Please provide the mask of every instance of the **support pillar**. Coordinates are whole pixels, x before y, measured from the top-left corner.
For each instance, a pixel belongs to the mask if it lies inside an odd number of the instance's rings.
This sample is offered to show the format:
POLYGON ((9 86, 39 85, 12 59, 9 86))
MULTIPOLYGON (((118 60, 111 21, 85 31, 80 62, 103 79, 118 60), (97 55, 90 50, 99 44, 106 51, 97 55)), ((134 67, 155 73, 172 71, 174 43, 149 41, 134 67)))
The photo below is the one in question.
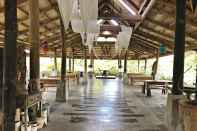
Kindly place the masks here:
POLYGON ((69 72, 72 72, 72 60, 70 56, 69 61, 69 72))
POLYGON ((90 67, 89 73, 89 77, 92 78, 93 78, 94 72, 94 56, 93 49, 91 49, 90 52, 90 62, 89 69, 90 67))
POLYGON ((145 59, 145 60, 144 73, 148 72, 147 71, 147 59, 145 59))
POLYGON ((159 62, 159 58, 160 54, 159 55, 159 50, 157 50, 156 65, 155 74, 154 79, 156 75, 157 75, 159 62))
POLYGON ((118 77, 120 78, 124 77, 122 75, 122 63, 121 56, 119 56, 118 61, 118 68, 119 72, 118 73, 118 77))
POLYGON ((72 63, 72 71, 74 74, 75 70, 75 65, 74 52, 74 48, 73 50, 72 63))
POLYGON ((172 93, 176 95, 179 95, 183 93, 179 90, 183 88, 184 69, 184 62, 185 44, 185 20, 186 4, 185 0, 176 0, 176 24, 175 39, 174 56, 173 76, 173 86, 172 93))
POLYGON ((87 74, 88 76, 87 71, 87 55, 86 46, 84 49, 84 73, 83 82, 81 83, 86 84, 88 79, 87 76, 88 78, 87 74))
POLYGON ((124 84, 129 84, 129 82, 127 74, 127 51, 125 52, 124 65, 124 71, 123 78, 124 84))
POLYGON ((140 71, 140 59, 138 59, 138 74, 140 71))
POLYGON ((58 72, 57 61, 57 50, 55 48, 54 53, 54 63, 56 74, 58 72))
POLYGON ((183 127, 182 129, 182 124, 181 119, 183 119, 182 117, 182 113, 181 115, 179 105, 180 104, 180 100, 184 99, 184 96, 182 95, 182 91, 179 89, 183 88, 183 84, 184 68, 184 62, 185 42, 185 21, 186 5, 186 1, 184 0, 176 0, 176 23, 175 40, 174 57, 173 76, 173 81, 172 94, 168 94, 167 103, 167 109, 166 113, 167 119, 166 118, 167 126, 168 127, 170 131, 178 131, 181 129, 184 131, 183 127))
POLYGON ((40 86, 40 54, 40 49, 39 51, 40 46, 39 29, 39 1, 37 0, 29 0, 29 4, 30 12, 29 11, 30 19, 30 42, 32 46, 30 50, 30 78, 31 82, 35 83, 38 90, 39 92, 40 86))
POLYGON ((61 32, 62 48, 62 55, 61 70, 61 80, 60 87, 57 88, 56 97, 56 101, 61 102, 65 102, 66 100, 66 92, 67 94, 66 89, 66 83, 65 79, 66 73, 66 59, 65 44, 66 37, 65 34, 66 36, 65 29, 63 23, 63 22, 60 18, 61 32))
POLYGON ((84 73, 87 74, 87 56, 86 47, 84 50, 84 73))
POLYGON ((16 49, 17 41, 17 1, 15 0, 5 0, 5 25, 5 38, 4 53, 4 57, 3 55, 4 60, 3 65, 4 63, 3 70, 3 98, 2 96, 3 107, 2 109, 4 114, 4 118, 3 131, 14 131, 15 129, 15 122, 16 102, 16 53, 17 47, 16 49))
POLYGON ((3 104, 2 101, 2 97, 3 93, 2 95, 3 91, 3 48, 0 48, 0 113, 2 110, 3 105, 1 104, 3 104))
POLYGON ((127 52, 126 50, 124 61, 124 72, 126 75, 127 71, 127 52))

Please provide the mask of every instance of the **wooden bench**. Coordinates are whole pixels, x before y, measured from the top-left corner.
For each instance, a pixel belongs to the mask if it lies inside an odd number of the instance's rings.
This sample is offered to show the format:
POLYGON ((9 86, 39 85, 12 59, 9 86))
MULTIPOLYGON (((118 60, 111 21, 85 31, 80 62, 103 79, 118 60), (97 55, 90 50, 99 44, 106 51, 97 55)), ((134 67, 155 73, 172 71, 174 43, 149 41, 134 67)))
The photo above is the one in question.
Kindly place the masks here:
MULTIPOLYGON (((44 88, 53 87, 57 87, 59 85, 60 81, 60 77, 52 77, 48 78, 44 78, 40 79, 40 83, 42 83, 42 85, 44 88)), ((79 77, 77 73, 67 73, 66 78, 65 76, 65 80, 70 81, 70 80, 75 81, 79 82, 78 81, 79 77)))
POLYGON ((142 93, 145 93, 143 94, 147 93, 147 97, 148 95, 150 98, 151 94, 151 89, 161 89, 162 90, 162 94, 166 94, 168 89, 168 85, 171 85, 172 83, 172 81, 164 80, 145 80, 144 82, 144 86, 142 88, 142 93))

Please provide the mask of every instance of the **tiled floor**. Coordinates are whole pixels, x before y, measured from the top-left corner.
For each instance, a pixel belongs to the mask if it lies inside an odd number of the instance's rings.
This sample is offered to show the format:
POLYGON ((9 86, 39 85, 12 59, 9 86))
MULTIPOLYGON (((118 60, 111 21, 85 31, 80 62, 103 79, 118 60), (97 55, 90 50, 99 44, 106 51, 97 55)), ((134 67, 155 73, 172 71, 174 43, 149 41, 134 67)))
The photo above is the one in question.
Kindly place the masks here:
POLYGON ((55 98, 55 89, 50 89, 47 96, 47 99, 50 103, 51 107, 50 120, 46 128, 44 128, 40 131, 167 131, 163 123, 164 119, 164 113, 166 96, 162 96, 160 91, 153 90, 153 97, 148 98, 143 94, 141 92, 141 88, 136 88, 123 86, 122 81, 116 79, 114 80, 89 80, 88 85, 84 86, 73 86, 69 88, 69 99, 67 103, 58 103, 54 102, 55 98))

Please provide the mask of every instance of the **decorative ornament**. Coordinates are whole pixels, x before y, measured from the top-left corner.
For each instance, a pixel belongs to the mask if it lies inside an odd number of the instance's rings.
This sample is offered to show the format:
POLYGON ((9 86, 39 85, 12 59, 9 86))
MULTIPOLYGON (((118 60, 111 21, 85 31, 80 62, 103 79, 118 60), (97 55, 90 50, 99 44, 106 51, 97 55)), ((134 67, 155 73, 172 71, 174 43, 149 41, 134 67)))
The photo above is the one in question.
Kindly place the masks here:
POLYGON ((166 48, 164 44, 161 44, 159 49, 160 53, 160 54, 164 54, 166 52, 166 48))
POLYGON ((44 44, 41 45, 41 49, 42 48, 44 53, 46 54, 48 51, 48 43, 46 41, 42 43, 44 44))

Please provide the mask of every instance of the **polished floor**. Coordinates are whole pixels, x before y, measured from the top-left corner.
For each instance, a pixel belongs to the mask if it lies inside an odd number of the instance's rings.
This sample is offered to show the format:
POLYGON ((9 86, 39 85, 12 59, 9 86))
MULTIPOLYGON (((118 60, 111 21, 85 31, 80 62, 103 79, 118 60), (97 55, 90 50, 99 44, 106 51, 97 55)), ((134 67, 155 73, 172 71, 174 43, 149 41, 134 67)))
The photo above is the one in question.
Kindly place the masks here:
POLYGON ((87 85, 83 85, 78 86, 74 85, 69 88, 69 98, 67 103, 59 103, 55 102, 55 89, 53 88, 49 89, 47 96, 47 100, 51 106, 50 120, 47 126, 41 130, 43 131, 167 131, 164 125, 164 117, 166 96, 161 95, 161 91, 153 91, 153 95, 150 99, 141 93, 141 88, 133 87, 128 87, 123 85, 121 80, 117 79, 110 80, 106 80, 98 79, 100 80, 93 79, 95 80, 89 80, 87 85))

